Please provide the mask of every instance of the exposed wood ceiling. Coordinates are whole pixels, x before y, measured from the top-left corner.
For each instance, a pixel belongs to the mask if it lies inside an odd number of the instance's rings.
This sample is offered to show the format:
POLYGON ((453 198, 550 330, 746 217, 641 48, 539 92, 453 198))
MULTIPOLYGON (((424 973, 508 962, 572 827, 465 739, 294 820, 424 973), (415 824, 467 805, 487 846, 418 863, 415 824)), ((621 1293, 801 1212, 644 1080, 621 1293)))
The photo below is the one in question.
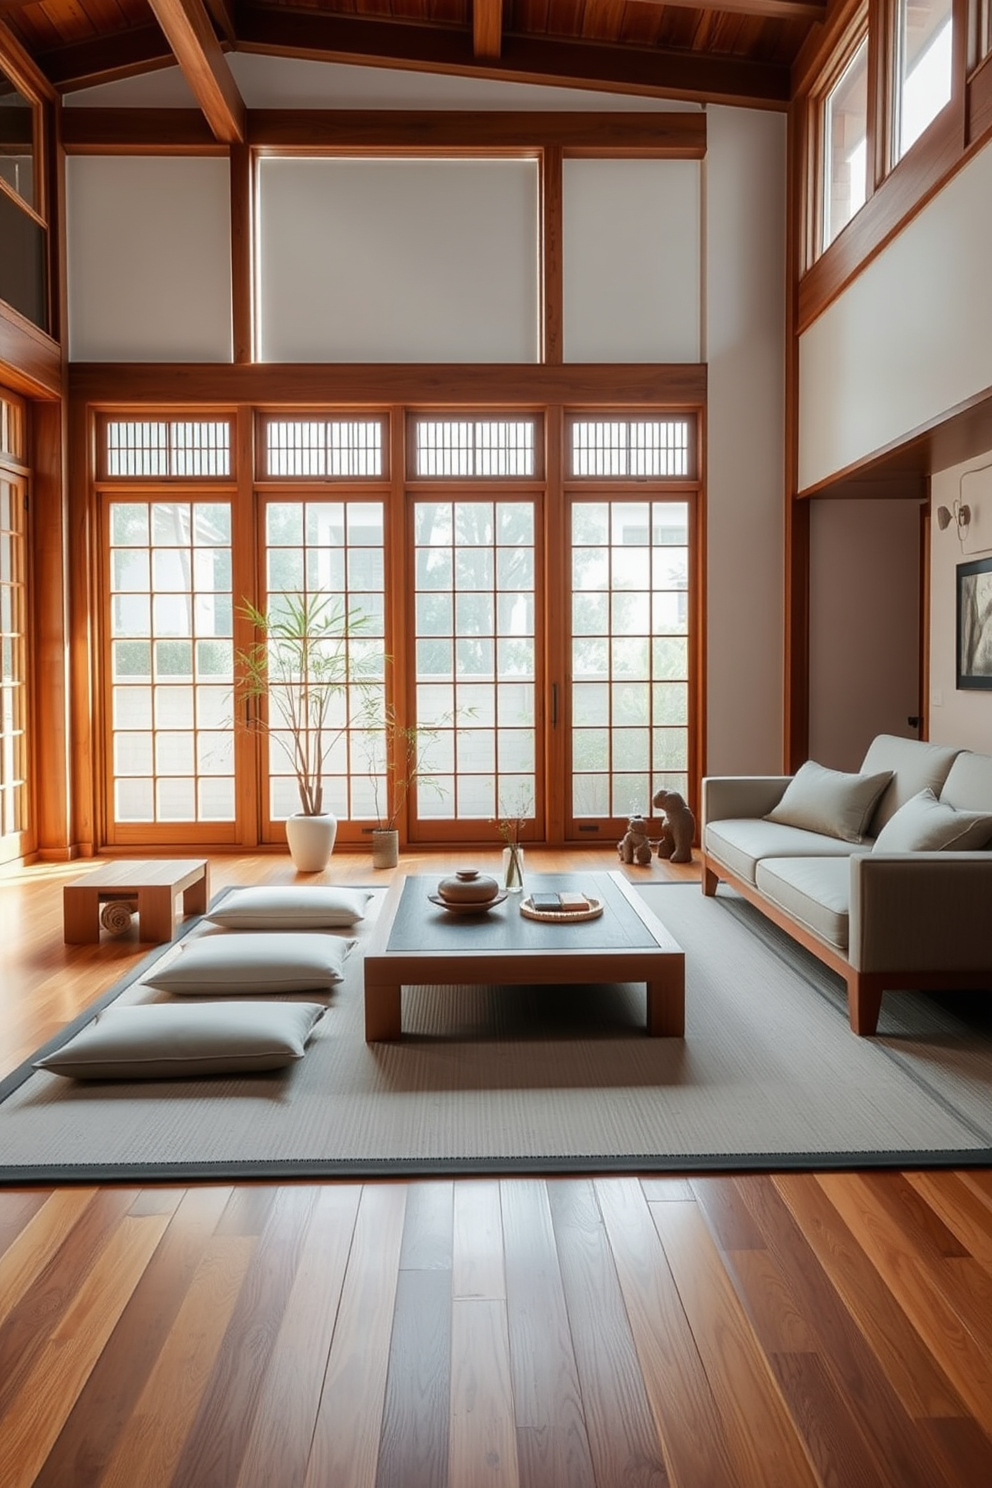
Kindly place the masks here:
POLYGON ((245 105, 226 53, 246 52, 670 97, 781 106, 789 99, 791 66, 808 35, 826 16, 826 0, 723 0, 719 9, 701 9, 696 0, 413 0, 109 0, 0 0, 0 59, 10 47, 24 51, 54 88, 64 93, 178 63, 216 139, 230 144, 245 139, 245 105))

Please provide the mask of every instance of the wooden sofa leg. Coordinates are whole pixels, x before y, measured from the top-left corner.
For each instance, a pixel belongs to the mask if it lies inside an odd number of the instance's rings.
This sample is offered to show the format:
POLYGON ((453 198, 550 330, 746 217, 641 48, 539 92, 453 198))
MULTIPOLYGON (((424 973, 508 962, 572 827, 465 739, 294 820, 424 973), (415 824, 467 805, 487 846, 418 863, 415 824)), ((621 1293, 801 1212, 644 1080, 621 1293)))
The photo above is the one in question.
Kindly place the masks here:
POLYGON ((711 897, 716 895, 719 882, 719 876, 707 864, 704 859, 702 869, 702 891, 704 896, 711 897))
POLYGON ((847 981, 850 1026, 858 1035, 867 1036, 876 1034, 885 980, 878 974, 860 973, 852 969, 848 974, 847 981))

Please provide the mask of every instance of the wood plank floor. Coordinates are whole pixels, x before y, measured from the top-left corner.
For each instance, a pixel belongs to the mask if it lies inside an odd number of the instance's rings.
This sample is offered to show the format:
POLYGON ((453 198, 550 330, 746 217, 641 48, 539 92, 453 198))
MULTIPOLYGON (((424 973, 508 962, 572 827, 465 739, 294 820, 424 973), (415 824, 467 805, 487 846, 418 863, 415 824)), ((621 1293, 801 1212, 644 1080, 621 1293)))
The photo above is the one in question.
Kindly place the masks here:
MULTIPOLYGON (((992 1173, 975 1171, 489 1178, 403 1182, 0 1190, 0 1486, 258 1488, 517 1488, 979 1488, 992 1482, 992 1173)), ((61 944, 61 886, 89 865, 34 867, 0 877, 0 1068, 8 1070, 146 951, 133 936, 92 947, 61 944)), ((212 858, 213 885, 293 877, 284 857, 212 858)), ((327 876, 335 881, 372 882, 368 858, 337 855, 327 876)), ((533 868, 564 866, 562 857, 533 854, 533 868)), ((614 865, 606 855, 582 854, 580 866, 614 865)), ((645 875, 693 874, 654 864, 645 875)))

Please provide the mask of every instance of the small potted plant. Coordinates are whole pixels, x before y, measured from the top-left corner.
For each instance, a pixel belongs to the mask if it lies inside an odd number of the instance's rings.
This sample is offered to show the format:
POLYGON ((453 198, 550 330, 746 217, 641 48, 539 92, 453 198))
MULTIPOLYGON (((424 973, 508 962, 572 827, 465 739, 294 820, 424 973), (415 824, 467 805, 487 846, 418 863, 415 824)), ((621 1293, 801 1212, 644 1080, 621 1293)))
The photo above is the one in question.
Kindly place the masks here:
POLYGON ((320 595, 285 595, 267 612, 244 600, 240 612, 254 625, 257 637, 251 646, 236 653, 236 697, 249 705, 247 726, 266 733, 285 753, 299 788, 300 811, 285 822, 290 856, 299 871, 316 872, 326 866, 335 842, 338 819, 324 807, 323 775, 325 756, 348 727, 338 710, 352 686, 362 686, 368 662, 356 655, 351 643, 367 629, 368 618, 361 610, 346 610, 334 596, 320 595))
POLYGON ((429 752, 438 735, 435 729, 400 724, 391 705, 386 706, 384 717, 375 715, 371 709, 381 706, 377 703, 370 706, 365 741, 377 825, 372 829, 372 863, 374 868, 389 868, 397 866, 399 837, 398 820, 412 788, 427 789, 441 797, 444 789, 430 771, 429 752))

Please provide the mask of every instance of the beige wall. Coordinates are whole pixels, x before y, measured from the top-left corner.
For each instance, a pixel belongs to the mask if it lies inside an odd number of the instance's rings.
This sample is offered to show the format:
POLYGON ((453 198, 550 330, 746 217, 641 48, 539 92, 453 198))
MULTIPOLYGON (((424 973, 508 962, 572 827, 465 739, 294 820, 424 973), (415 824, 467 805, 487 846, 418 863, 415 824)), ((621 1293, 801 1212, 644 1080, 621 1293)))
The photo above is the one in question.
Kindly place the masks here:
POLYGON ((711 773, 777 772, 782 764, 783 628, 785 165, 785 120, 783 114, 713 106, 708 111, 708 147, 705 165, 705 354, 708 365, 708 696, 708 749, 705 767, 711 773))
POLYGON ((931 483, 932 528, 930 566, 931 584, 930 644, 930 737, 934 742, 955 744, 984 752, 992 752, 992 692, 956 689, 956 571, 958 564, 992 556, 992 450, 968 462, 934 474, 931 483), (941 533, 936 518, 937 507, 944 505, 950 510, 955 500, 964 500, 972 509, 972 522, 963 544, 959 542, 954 523, 941 533))
POLYGON ((800 337, 799 487, 805 490, 936 421, 992 385, 992 297, 989 293, 989 246, 992 241, 992 143, 961 170, 800 337))
POLYGON ((906 718, 918 712, 919 556, 920 504, 915 500, 814 500, 811 515, 810 648, 810 757, 831 768, 856 771, 872 738, 880 732, 916 737, 906 718))
POLYGON ((225 159, 189 157, 71 156, 66 162, 69 355, 71 360, 230 362, 232 354, 231 220, 229 166, 225 159))

